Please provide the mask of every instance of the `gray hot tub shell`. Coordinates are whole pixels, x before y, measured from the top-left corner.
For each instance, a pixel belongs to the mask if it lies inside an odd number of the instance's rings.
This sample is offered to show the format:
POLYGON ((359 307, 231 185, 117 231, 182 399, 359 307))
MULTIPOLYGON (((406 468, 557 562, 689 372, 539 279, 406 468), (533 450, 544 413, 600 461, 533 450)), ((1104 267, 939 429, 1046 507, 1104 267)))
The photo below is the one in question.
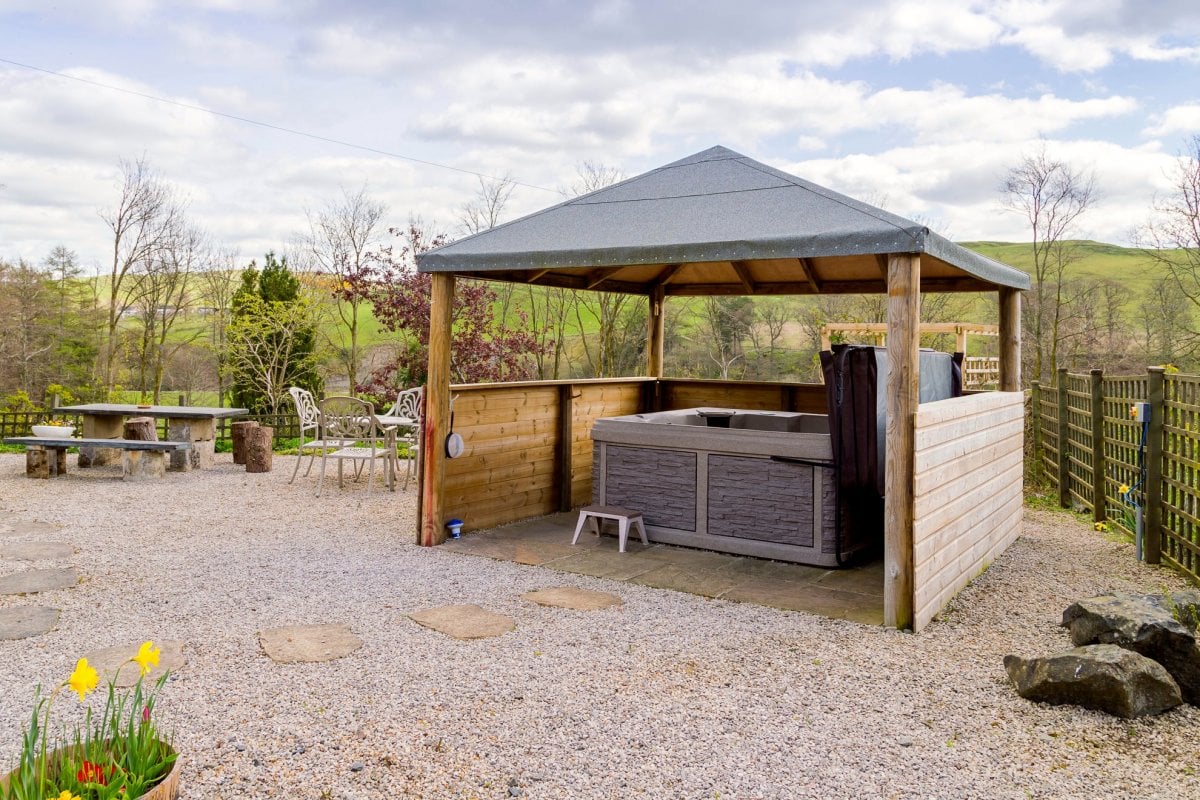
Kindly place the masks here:
POLYGON ((823 566, 836 566, 850 559, 863 544, 838 543, 837 488, 826 416, 791 412, 698 408, 598 419, 594 425, 593 502, 643 511, 649 537, 654 541, 823 566))

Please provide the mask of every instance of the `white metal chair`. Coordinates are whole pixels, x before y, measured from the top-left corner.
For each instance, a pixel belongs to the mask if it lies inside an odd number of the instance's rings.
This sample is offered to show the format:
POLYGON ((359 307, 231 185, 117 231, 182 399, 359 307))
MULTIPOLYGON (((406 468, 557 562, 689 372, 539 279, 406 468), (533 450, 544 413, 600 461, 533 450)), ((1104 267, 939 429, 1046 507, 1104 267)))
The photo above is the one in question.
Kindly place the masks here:
POLYGON ((320 497, 329 458, 338 462, 338 480, 339 488, 343 487, 343 463, 350 459, 355 465, 355 477, 359 476, 364 461, 368 464, 367 490, 369 494, 375 471, 375 460, 384 459, 384 482, 389 481, 391 459, 394 459, 394 447, 390 446, 389 438, 377 422, 372 404, 351 397, 336 396, 325 398, 319 405, 321 421, 321 434, 326 442, 337 442, 340 446, 323 448, 322 463, 316 494, 320 497))
POLYGON ((301 461, 306 450, 310 452, 310 461, 305 473, 306 477, 310 474, 316 455, 328 447, 338 447, 340 443, 330 443, 323 439, 320 410, 311 392, 299 387, 292 386, 288 390, 294 401, 299 422, 299 445, 297 458, 290 483, 294 482, 301 461), (307 435, 311 435, 311 439, 305 441, 307 435))
POLYGON ((403 418, 412 420, 413 424, 405 427, 406 429, 397 433, 396 444, 405 444, 407 455, 404 487, 406 491, 409 480, 416 474, 416 467, 420 449, 423 418, 423 386, 401 391, 392 407, 382 416, 403 418))

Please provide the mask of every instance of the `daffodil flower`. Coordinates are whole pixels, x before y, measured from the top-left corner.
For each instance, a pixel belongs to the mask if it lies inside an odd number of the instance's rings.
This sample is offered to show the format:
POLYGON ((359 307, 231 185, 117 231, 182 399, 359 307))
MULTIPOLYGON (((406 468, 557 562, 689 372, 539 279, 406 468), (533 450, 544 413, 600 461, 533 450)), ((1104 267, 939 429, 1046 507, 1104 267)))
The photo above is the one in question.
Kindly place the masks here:
POLYGON ((80 796, 72 794, 69 790, 62 790, 60 794, 52 800, 81 800, 80 796))
POLYGON ((159 666, 160 654, 160 649, 154 647, 152 641, 146 641, 140 647, 137 653, 132 660, 137 663, 141 671, 141 675, 145 676, 155 667, 159 666))
POLYGON ((1130 486, 1125 484, 1121 484, 1118 489, 1119 494, 1128 494, 1130 491, 1130 486))
POLYGON ((71 690, 77 692, 81 701, 85 698, 86 694, 95 689, 98 683, 98 675, 96 670, 89 665, 86 658, 81 658, 68 679, 67 684, 71 690))

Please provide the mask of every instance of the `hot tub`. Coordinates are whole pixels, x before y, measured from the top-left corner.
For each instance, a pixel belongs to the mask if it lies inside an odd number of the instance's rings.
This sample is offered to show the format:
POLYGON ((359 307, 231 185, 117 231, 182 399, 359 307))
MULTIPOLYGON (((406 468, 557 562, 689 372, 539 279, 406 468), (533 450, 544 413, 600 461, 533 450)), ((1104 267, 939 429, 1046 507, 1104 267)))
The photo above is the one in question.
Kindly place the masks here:
POLYGON ((642 510, 651 540, 719 551, 830 567, 843 565, 868 545, 839 536, 838 492, 826 415, 775 411, 697 408, 597 419, 594 425, 593 503, 642 510))

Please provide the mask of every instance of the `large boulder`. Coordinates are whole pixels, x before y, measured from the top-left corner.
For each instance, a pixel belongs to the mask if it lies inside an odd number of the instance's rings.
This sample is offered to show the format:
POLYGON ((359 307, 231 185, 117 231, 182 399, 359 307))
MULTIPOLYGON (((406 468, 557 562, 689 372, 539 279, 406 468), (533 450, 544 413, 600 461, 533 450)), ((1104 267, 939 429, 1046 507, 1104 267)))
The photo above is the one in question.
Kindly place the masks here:
POLYGON ((1124 718, 1130 718, 1160 713, 1181 704, 1180 688, 1168 672, 1158 663, 1137 653, 1114 644, 1100 644, 1081 647, 1049 657, 1026 659, 1013 655, 1005 656, 1004 663, 1010 679, 1021 697, 1034 701, 1055 704, 1072 704, 1103 711, 1124 718))
POLYGON ((1185 625, 1180 618, 1194 622, 1200 593, 1185 590, 1176 595, 1142 595, 1123 593, 1113 593, 1078 601, 1064 611, 1062 625, 1069 628, 1072 642, 1077 646, 1092 644, 1114 644, 1145 656, 1161 664, 1178 683, 1184 699, 1194 705, 1200 705, 1200 649, 1197 645, 1194 623, 1185 625))

